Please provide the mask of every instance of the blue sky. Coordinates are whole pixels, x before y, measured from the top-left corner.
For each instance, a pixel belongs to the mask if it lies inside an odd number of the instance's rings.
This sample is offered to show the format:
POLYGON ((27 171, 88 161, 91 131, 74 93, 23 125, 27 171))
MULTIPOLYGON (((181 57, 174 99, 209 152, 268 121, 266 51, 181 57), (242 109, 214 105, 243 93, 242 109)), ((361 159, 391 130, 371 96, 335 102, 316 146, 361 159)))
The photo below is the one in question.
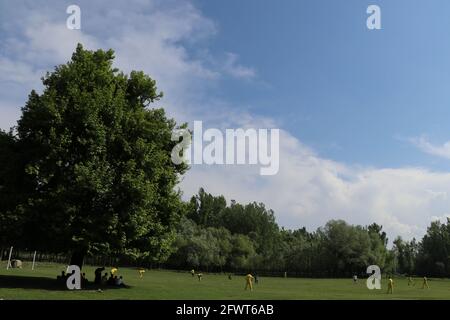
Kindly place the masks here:
POLYGON ((76 1, 82 12, 82 30, 67 30, 65 9, 72 1, 19 1, 0 0, 0 128, 7 129, 14 124, 31 88, 40 89, 40 77, 56 65, 68 61, 78 41, 89 49, 112 48, 116 51, 116 66, 125 71, 142 70, 156 79, 165 96, 159 105, 180 122, 202 120, 206 126, 221 128, 280 128, 280 171, 276 176, 260 177, 257 168, 242 166, 194 166, 179 185, 187 199, 202 186, 210 192, 243 202, 261 201, 274 210, 280 224, 286 227, 314 229, 332 219, 343 219, 355 224, 381 223, 390 236, 401 235, 406 238, 421 237, 432 220, 443 220, 450 215, 450 55, 450 2, 442 0, 423 1, 303 0, 243 0, 182 0, 76 1), (382 30, 366 29, 367 8, 371 3, 380 6, 382 30))
POLYGON ((276 118, 286 129, 313 147, 322 155, 341 161, 378 166, 430 166, 437 169, 450 169, 448 160, 439 161, 420 152, 406 141, 410 137, 427 134, 434 143, 442 143, 448 140, 450 130, 446 120, 450 118, 450 41, 445 41, 450 31, 450 3, 446 1, 260 1, 197 1, 198 6, 219 25, 219 32, 209 47, 215 51, 231 50, 239 53, 241 62, 257 69, 257 80, 242 84, 230 79, 222 88, 220 94, 237 104, 251 104, 253 111, 276 118), (382 14, 382 30, 369 31, 366 27, 366 9, 369 4, 379 4, 382 14))

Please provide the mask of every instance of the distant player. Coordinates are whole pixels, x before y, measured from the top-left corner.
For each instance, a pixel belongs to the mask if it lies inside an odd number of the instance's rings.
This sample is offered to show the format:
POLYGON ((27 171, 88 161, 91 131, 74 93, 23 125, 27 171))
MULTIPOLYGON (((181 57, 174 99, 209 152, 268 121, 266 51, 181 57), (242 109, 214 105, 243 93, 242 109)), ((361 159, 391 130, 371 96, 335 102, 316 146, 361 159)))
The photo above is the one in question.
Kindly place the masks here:
POLYGON ((258 284, 259 279, 258 274, 255 274, 254 278, 255 284, 258 284))
POLYGON ((230 280, 232 280, 232 275, 230 273, 228 276, 229 281, 230 280))
POLYGON ((139 268, 138 271, 140 278, 142 279, 145 272, 145 269, 141 268, 139 268))
POLYGON ((195 272, 193 268, 191 271, 192 278, 193 277, 195 276, 195 272))
POLYGON ((424 276, 423 279, 422 289, 424 289, 426 287, 428 289, 429 289, 427 277, 424 276))
POLYGON ((408 286, 414 286, 415 284, 411 276, 408 278, 408 286))
POLYGON ((393 282, 392 277, 389 277, 388 282, 388 287, 387 294, 393 294, 393 282))
POLYGON ((197 274, 198 280, 199 281, 203 280, 202 279, 202 273, 199 273, 197 274))
POLYGON ((358 279, 356 274, 355 276, 354 274, 353 279, 354 284, 356 284, 358 279))
POLYGON ((246 283, 245 290, 247 290, 247 288, 250 288, 250 291, 253 291, 253 286, 252 282, 254 278, 250 273, 246 275, 245 280, 246 278, 246 283))

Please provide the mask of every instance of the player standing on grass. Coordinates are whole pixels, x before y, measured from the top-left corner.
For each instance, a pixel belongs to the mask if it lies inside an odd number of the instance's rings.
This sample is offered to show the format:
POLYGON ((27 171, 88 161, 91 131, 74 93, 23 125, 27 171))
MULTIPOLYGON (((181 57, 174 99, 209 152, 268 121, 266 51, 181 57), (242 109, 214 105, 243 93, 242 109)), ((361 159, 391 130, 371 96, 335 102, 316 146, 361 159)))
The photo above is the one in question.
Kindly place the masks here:
POLYGON ((388 289, 387 293, 389 294, 389 293, 393 294, 393 281, 392 277, 389 277, 388 282, 388 289))
POLYGON ((250 291, 253 291, 253 286, 252 282, 254 278, 250 273, 246 275, 245 280, 246 278, 246 283, 245 290, 247 290, 247 288, 250 288, 250 291))
POLYGON ((424 289, 426 287, 428 289, 429 289, 427 277, 424 276, 423 279, 422 289, 424 289))

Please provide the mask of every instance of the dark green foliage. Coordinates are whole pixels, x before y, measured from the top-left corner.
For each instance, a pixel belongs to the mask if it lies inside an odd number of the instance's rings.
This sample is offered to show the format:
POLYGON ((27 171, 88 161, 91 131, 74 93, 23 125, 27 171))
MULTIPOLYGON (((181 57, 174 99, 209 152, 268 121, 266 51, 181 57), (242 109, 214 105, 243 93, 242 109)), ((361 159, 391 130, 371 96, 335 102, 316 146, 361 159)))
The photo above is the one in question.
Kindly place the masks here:
POLYGON ((192 198, 188 206, 187 218, 180 225, 176 243, 176 251, 167 264, 171 267, 188 269, 194 267, 209 270, 257 270, 264 271, 293 272, 300 275, 319 276, 346 276, 365 273, 367 266, 377 264, 382 268, 389 267, 386 261, 388 255, 386 234, 382 231, 382 227, 376 224, 365 227, 349 225, 343 221, 331 221, 323 228, 319 228, 316 232, 310 233, 303 229, 293 231, 280 229, 276 223, 273 211, 267 210, 263 204, 253 203, 243 205, 233 201, 228 207, 223 196, 214 196, 200 189, 198 195, 192 198))
POLYGON ((447 217, 447 223, 432 222, 421 242, 418 249, 417 266, 417 272, 424 275, 442 277, 446 277, 450 276, 450 219, 447 217))
POLYGON ((165 117, 164 109, 147 109, 148 105, 163 97, 157 90, 155 81, 141 72, 132 72, 128 77, 112 67, 114 56, 113 51, 86 51, 79 44, 69 63, 60 66, 43 78, 44 92, 40 95, 32 91, 18 123, 16 138, 2 134, 2 144, 8 145, 8 139, 17 141, 17 147, 9 147, 11 154, 18 148, 18 183, 27 180, 25 201, 21 201, 13 214, 8 214, 9 219, 17 215, 22 224, 22 239, 42 250, 58 252, 70 250, 76 255, 76 264, 82 264, 82 258, 86 253, 121 254, 144 260, 162 261, 168 256, 174 236, 173 228, 180 216, 181 201, 174 189, 179 177, 187 168, 183 165, 177 166, 172 163, 170 154, 175 142, 171 141, 171 135, 176 126, 174 121, 165 117))

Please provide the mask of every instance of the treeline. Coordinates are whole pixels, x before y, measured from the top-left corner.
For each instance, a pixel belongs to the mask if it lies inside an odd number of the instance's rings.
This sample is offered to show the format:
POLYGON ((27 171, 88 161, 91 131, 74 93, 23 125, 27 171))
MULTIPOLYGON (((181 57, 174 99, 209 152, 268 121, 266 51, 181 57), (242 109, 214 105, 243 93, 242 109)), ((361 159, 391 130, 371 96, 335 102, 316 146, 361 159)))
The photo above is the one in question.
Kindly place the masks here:
POLYGON ((383 272, 435 276, 450 276, 448 249, 450 249, 450 224, 432 223, 422 241, 418 242, 414 239, 408 243, 399 238, 395 240, 392 248, 388 250, 388 238, 381 226, 374 223, 368 226, 352 226, 341 220, 332 220, 322 227, 313 232, 309 232, 304 228, 296 230, 285 230, 276 223, 273 211, 268 209, 261 203, 240 204, 233 201, 228 206, 223 196, 214 196, 202 189, 186 205, 186 214, 179 225, 172 254, 164 265, 171 268, 186 269, 193 268, 209 271, 230 271, 234 272, 245 271, 289 273, 293 275, 316 277, 339 277, 357 274, 364 275, 368 265, 379 265, 383 272))
POLYGON ((393 252, 396 258, 395 260, 398 272, 403 273, 429 275, 440 277, 450 277, 450 219, 447 217, 447 222, 443 223, 436 221, 431 223, 427 230, 427 232, 420 242, 415 239, 408 241, 404 241, 401 237, 397 237, 394 241, 394 245, 393 252))

